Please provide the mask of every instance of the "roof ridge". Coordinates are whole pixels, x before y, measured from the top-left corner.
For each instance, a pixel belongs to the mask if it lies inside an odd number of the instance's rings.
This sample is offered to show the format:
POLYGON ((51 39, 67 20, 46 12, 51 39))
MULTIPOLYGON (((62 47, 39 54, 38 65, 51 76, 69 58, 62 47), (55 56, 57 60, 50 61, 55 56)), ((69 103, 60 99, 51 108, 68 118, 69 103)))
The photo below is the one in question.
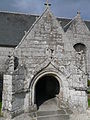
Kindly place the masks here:
MULTIPOLYGON (((13 14, 26 15, 39 16, 41 15, 39 14, 38 14, 32 13, 34 14, 30 13, 32 14, 28 13, 20 12, 16 12, 12 11, 14 12, 8 11, 0 11, 0 13, 8 13, 13 14)), ((72 20, 74 18, 64 17, 60 17, 56 16, 57 19, 63 19, 72 20)), ((82 21, 90 22, 90 20, 84 20, 82 21)), ((74 19, 76 17, 75 15, 74 19)))
POLYGON ((74 21, 74 19, 73 19, 62 28, 65 28, 66 27, 74 21))
POLYGON ((58 17, 56 16, 57 19, 65 19, 72 20, 73 18, 62 17, 58 17))
POLYGON ((38 14, 33 14, 27 13, 17 12, 5 11, 0 11, 0 13, 1 13, 14 14, 23 15, 27 15, 30 16, 28 15, 37 16, 41 16, 38 14))
POLYGON ((90 20, 83 20, 86 22, 90 22, 90 20))

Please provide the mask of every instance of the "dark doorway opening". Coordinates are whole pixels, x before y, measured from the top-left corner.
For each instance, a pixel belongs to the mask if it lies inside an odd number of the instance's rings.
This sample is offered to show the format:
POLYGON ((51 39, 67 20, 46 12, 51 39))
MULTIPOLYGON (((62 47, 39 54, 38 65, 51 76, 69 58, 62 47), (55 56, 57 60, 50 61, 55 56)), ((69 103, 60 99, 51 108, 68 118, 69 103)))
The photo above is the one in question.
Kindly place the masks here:
POLYGON ((53 76, 51 76, 47 75, 49 76, 44 76, 39 79, 36 85, 35 89, 36 97, 36 101, 37 107, 38 107, 45 102, 45 101, 50 99, 56 97, 57 94, 59 94, 60 88, 58 80, 53 76))

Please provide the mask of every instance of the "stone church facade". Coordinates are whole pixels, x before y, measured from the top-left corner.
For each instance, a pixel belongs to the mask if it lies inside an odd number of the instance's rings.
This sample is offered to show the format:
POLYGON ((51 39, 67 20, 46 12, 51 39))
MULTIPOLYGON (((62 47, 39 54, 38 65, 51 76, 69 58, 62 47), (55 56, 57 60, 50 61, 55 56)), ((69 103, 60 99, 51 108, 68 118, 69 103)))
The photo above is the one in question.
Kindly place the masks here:
MULTIPOLYGON (((2 45, 0 48, 0 56, 1 62, 0 69, 2 74, 3 72, 3 79, 2 102, 2 111, 5 117, 6 116, 16 116, 16 115, 24 112, 28 112, 37 111, 40 105, 40 101, 41 97, 46 98, 43 100, 48 99, 55 98, 58 107, 60 108, 62 106, 61 102, 67 106, 71 109, 73 113, 76 112, 82 113, 86 112, 87 106, 88 108, 87 95, 87 79, 89 78, 90 68, 89 61, 90 57, 89 53, 90 51, 89 47, 90 43, 90 33, 89 29, 86 24, 82 19, 79 12, 77 15, 73 20, 69 20, 67 24, 62 27, 62 23, 57 19, 55 17, 52 13, 48 7, 40 17, 36 17, 36 19, 34 22, 30 27, 18 44, 15 43, 11 45, 11 42, 6 45, 2 45)), ((15 33, 14 32, 13 30, 11 34, 15 33)), ((9 32, 7 29, 7 33, 9 32)), ((9 16, 8 19, 10 20, 9 16)), ((25 20, 24 16, 23 19, 25 20)))

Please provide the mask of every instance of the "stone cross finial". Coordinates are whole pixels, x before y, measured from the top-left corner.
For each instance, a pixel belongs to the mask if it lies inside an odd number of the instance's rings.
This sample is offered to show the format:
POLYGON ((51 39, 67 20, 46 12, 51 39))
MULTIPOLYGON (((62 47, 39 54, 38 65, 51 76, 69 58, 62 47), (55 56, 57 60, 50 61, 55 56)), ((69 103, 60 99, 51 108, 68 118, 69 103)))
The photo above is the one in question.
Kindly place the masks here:
POLYGON ((52 5, 50 4, 49 4, 48 0, 46 0, 46 3, 44 4, 47 8, 52 5))
POLYGON ((80 20, 81 17, 80 16, 80 11, 77 11, 77 16, 80 20))
POLYGON ((76 11, 78 12, 76 13, 80 15, 80 11, 76 11))

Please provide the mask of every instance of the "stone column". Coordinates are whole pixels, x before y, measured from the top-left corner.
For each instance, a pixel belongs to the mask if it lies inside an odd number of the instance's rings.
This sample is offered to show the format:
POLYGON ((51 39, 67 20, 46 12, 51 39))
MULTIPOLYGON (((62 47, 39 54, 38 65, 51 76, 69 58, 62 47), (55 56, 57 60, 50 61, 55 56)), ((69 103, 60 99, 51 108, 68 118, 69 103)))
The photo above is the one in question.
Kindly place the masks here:
POLYGON ((24 109, 25 107, 24 111, 27 112, 29 112, 29 107, 30 109, 29 105, 30 106, 29 100, 30 101, 29 99, 30 95, 29 94, 31 93, 27 92, 24 100, 24 109))
POLYGON ((31 90, 30 88, 30 97, 29 95, 30 105, 29 103, 30 107, 29 111, 30 109, 30 113, 31 112, 37 111, 37 105, 35 103, 35 93, 34 89, 31 90))
POLYGON ((9 118, 11 118, 12 104, 12 75, 4 75, 3 86, 3 90, 2 103, 2 110, 4 117, 9 118))

